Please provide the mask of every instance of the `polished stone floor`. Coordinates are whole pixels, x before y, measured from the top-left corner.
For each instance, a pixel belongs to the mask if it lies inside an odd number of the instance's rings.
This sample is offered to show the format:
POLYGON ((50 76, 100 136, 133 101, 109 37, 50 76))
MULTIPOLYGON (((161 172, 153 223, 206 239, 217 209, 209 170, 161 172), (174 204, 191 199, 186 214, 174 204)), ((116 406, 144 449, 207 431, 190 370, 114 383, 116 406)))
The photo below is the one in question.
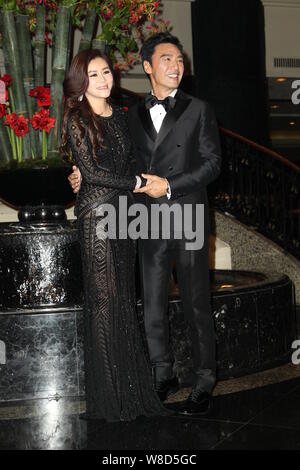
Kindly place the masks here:
MULTIPOLYGON (((50 398, 21 401, 13 401, 0 402, 0 450, 83 450, 87 449, 105 451, 161 451, 240 450, 300 450, 300 365, 288 364, 243 377, 219 382, 214 391, 214 407, 209 417, 181 417, 177 416, 156 418, 139 418, 133 422, 109 423, 102 421, 86 421, 79 418, 80 414, 85 411, 84 397, 79 398, 54 396, 50 398)), ((168 405, 175 410, 188 395, 190 389, 184 388, 168 400, 168 405)), ((298 320, 298 339, 300 339, 300 324, 298 320)), ((297 356, 300 360, 300 351, 297 356)))
MULTIPOLYGON (((8 402, 0 404, 0 450, 30 449, 35 450, 89 449, 102 450, 170 450, 235 449, 300 449, 300 366, 292 366, 294 378, 264 386, 246 389, 227 394, 224 385, 220 395, 214 396, 214 409, 209 417, 201 418, 170 417, 166 418, 140 418, 130 423, 106 423, 102 421, 88 422, 79 418, 79 414, 84 411, 85 405, 83 399, 65 398, 48 400, 43 399, 19 402, 8 402)), ((175 407, 180 403, 173 398, 171 405, 175 407)), ((181 399, 189 391, 185 389, 181 394, 181 399)), ((277 368, 277 378, 281 368, 277 368)), ((264 377, 261 372, 260 381, 264 377)), ((240 387, 243 379, 239 379, 240 387)))

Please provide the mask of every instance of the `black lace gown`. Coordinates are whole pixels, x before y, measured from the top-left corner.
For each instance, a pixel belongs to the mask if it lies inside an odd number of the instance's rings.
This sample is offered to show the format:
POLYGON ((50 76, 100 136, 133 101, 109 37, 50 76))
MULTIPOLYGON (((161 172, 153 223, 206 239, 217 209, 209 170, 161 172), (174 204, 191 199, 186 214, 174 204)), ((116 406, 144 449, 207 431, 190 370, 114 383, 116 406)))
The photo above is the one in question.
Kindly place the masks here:
POLYGON ((77 197, 76 206, 83 269, 85 325, 84 342, 86 404, 86 417, 104 419, 108 421, 130 421, 141 415, 147 416, 167 414, 154 391, 150 368, 136 311, 135 290, 135 242, 130 239, 115 239, 105 238, 98 225, 101 217, 97 210, 102 203, 111 204, 115 207, 118 218, 118 198, 122 195, 132 201, 132 191, 136 184, 136 177, 130 175, 132 148, 127 125, 126 111, 114 105, 112 117, 98 117, 102 122, 105 148, 100 147, 96 160, 92 155, 91 141, 85 132, 86 126, 81 117, 78 125, 74 114, 70 119, 68 125, 68 141, 75 162, 81 171, 82 183, 77 197))

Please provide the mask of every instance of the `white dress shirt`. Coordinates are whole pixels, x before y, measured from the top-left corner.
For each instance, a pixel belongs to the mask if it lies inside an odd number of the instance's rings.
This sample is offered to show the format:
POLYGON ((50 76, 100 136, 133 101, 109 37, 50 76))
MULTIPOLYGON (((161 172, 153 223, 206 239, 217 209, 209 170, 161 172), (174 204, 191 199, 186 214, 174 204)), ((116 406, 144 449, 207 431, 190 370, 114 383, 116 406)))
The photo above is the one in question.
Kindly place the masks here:
MULTIPOLYGON (((150 108, 150 114, 152 121, 157 133, 159 133, 162 123, 167 113, 163 105, 159 104, 157 104, 150 108)), ((171 189, 168 181, 167 192, 167 198, 170 199, 171 197, 171 189)), ((176 97, 175 96, 177 92, 177 89, 174 89, 168 96, 176 97)), ((150 92, 153 94, 153 91, 150 92)))
MULTIPOLYGON (((159 104, 157 104, 151 108, 150 109, 150 115, 154 126, 157 132, 157 134, 160 130, 163 121, 166 115, 166 111, 163 105, 159 104)), ((176 89, 172 91, 172 92, 169 96, 175 97, 176 93, 177 93, 177 89, 176 89)), ((150 92, 153 94, 153 91, 150 92)))

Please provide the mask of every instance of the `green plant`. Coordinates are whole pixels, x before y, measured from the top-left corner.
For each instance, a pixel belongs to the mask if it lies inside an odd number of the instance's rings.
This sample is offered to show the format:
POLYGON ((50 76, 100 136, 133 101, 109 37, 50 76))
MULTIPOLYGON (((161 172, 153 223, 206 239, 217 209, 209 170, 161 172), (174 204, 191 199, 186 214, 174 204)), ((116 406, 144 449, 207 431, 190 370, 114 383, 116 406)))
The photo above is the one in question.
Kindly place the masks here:
MULTIPOLYGON (((138 61, 138 54, 139 44, 143 39, 145 34, 144 23, 156 24, 155 21, 159 16, 160 10, 160 2, 152 0, 103 0, 99 5, 99 16, 102 28, 102 32, 96 37, 106 42, 112 52, 112 60, 118 70, 127 70, 138 61)), ((168 27, 165 22, 164 26, 168 27)))
MULTIPOLYGON (((0 82, 5 83, 5 96, 4 103, 0 103, 0 133, 5 132, 4 127, 6 127, 8 137, 11 149, 7 149, 8 155, 12 154, 12 159, 19 163, 23 163, 23 139, 25 135, 29 133, 31 128, 41 132, 42 154, 42 160, 46 160, 47 156, 47 135, 55 125, 55 119, 49 115, 50 97, 50 92, 49 88, 39 86, 29 92, 30 97, 36 98, 39 109, 31 118, 25 118, 22 114, 18 116, 15 112, 15 107, 12 86, 13 81, 10 75, 6 74, 0 78, 0 82)), ((32 160, 36 160, 37 156, 32 149, 32 160)))
MULTIPOLYGON (((47 159, 57 159, 59 155, 62 115, 63 91, 63 81, 72 56, 73 33, 78 27, 83 31, 78 50, 90 48, 96 31, 100 22, 101 32, 96 39, 107 46, 115 67, 121 71, 127 70, 137 62, 138 58, 137 54, 139 42, 147 35, 160 29, 168 29, 169 25, 160 18, 160 2, 152 0, 62 0, 58 1, 48 0, 0 0, 0 18, 1 46, 3 50, 5 70, 13 79, 11 90, 14 101, 14 111, 17 117, 23 117, 26 122, 38 111, 37 104, 30 96, 29 91, 36 87, 44 87, 46 83, 47 56, 47 48, 52 48, 51 78, 50 93, 51 97, 50 114, 55 120, 55 125, 49 134, 48 143, 47 159)), ((45 136, 41 140, 32 125, 22 138, 22 161, 30 161, 32 156, 45 158, 45 136)), ((0 121, 0 163, 16 158, 10 154, 11 143, 4 124, 0 121)))

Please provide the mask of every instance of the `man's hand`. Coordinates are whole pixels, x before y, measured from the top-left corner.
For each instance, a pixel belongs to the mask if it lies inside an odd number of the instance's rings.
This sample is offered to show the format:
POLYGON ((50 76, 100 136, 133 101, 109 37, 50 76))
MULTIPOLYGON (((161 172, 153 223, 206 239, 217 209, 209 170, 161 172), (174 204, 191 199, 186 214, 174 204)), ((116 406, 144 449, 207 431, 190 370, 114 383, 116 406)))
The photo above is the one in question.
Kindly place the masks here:
POLYGON ((166 178, 162 178, 158 176, 150 174, 142 174, 143 178, 147 179, 146 187, 145 185, 144 187, 134 190, 134 193, 145 193, 149 196, 153 198, 158 198, 166 195, 167 191, 167 186, 168 184, 166 178))
POLYGON ((70 184, 72 188, 74 193, 78 193, 81 183, 81 174, 77 166, 72 166, 73 172, 69 175, 68 179, 70 184))

